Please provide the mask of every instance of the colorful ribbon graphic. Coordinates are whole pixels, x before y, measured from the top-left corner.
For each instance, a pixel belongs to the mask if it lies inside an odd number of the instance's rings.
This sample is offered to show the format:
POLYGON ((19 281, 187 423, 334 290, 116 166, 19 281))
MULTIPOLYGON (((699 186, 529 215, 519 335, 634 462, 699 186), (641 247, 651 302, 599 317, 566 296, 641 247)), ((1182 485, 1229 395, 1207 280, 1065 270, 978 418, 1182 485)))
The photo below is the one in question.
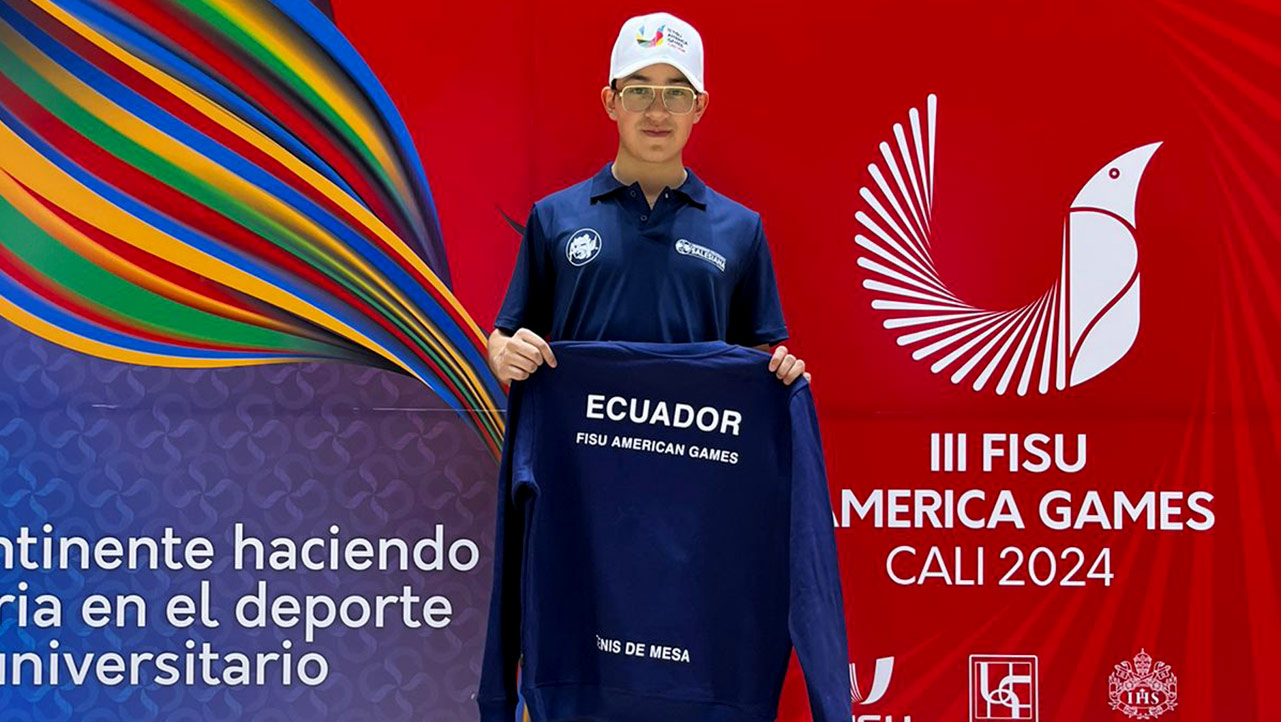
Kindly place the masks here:
POLYGON ((0 315, 31 332, 80 352, 127 363, 177 367, 214 367, 331 359, 389 369, 418 378, 478 430, 495 455, 502 444, 501 388, 486 366, 483 334, 450 290, 449 272, 431 193, 407 130, 380 83, 331 21, 308 2, 291 0, 131 0, 108 3, 75 0, 3 0, 0 11, 0 315))

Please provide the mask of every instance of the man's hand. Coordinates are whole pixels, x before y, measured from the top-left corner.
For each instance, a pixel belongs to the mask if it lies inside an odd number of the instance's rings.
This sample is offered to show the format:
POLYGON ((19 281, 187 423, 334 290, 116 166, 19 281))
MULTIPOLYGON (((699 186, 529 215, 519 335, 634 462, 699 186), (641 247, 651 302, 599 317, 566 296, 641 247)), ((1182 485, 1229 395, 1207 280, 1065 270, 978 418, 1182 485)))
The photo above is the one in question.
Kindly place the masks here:
MULTIPOLYGON (((785 346, 780 345, 774 351, 768 365, 768 370, 773 373, 788 386, 798 378, 803 375, 807 381, 811 381, 811 374, 805 371, 805 363, 801 360, 788 352, 785 346)), ((767 346, 762 350, 767 350, 767 346)))
POLYGON ((487 353, 491 370, 502 383, 509 384, 514 380, 522 380, 528 378, 544 361, 552 367, 556 367, 556 359, 548 343, 541 336, 526 328, 520 328, 510 336, 500 329, 496 329, 489 338, 487 353))

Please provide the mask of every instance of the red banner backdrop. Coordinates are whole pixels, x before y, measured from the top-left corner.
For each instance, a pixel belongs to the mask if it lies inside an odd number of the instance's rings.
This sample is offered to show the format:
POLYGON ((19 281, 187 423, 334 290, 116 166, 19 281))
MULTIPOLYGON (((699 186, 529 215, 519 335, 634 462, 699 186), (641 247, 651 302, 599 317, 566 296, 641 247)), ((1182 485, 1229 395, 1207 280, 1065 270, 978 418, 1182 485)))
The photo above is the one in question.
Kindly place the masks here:
MULTIPOLYGON (((876 2, 817 5, 707 1, 665 7, 693 23, 705 36, 711 105, 687 149, 686 161, 714 188, 762 212, 775 258, 793 349, 812 369, 828 458, 861 720, 1039 719, 1056 722, 1137 718, 1276 720, 1267 688, 1280 674, 1281 627, 1276 564, 1281 395, 1275 359, 1281 348, 1281 290, 1278 286, 1281 180, 1281 4, 1257 1, 876 2), (1126 153, 1159 142, 1146 165, 1126 153)), ((613 156, 617 134, 598 104, 613 36, 626 16, 654 9, 637 3, 334 3, 336 22, 370 63, 409 122, 437 201, 458 295, 482 324, 493 321, 519 242, 501 212, 522 220, 534 199, 590 175, 613 156)), ((804 689, 792 666, 780 718, 806 719, 804 689)))

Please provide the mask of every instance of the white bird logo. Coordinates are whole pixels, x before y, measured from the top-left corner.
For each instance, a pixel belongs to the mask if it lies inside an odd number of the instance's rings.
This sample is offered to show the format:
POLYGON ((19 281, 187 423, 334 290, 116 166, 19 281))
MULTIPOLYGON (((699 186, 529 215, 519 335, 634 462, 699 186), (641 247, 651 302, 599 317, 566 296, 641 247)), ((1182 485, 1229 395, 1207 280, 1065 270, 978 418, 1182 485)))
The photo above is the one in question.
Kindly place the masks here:
POLYGON ((976 392, 992 385, 998 395, 1013 387, 1023 396, 1032 388, 1043 394, 1084 383, 1120 360, 1132 346, 1139 329, 1139 279, 1134 202, 1144 170, 1161 142, 1137 147, 1106 164, 1078 192, 1065 217, 1059 279, 1038 298, 1017 309, 996 311, 979 308, 955 296, 937 273, 931 251, 937 99, 932 93, 927 99, 924 128, 919 110, 909 109, 910 139, 902 124, 893 125, 895 147, 884 141, 879 146, 884 163, 867 166, 879 193, 863 186, 859 193, 867 206, 855 215, 868 234, 857 234, 856 243, 869 254, 860 257, 857 264, 868 273, 862 286, 876 294, 871 307, 886 314, 884 328, 904 331, 896 340, 918 361, 931 360, 930 369, 935 374, 949 372, 952 383, 969 383, 976 392))

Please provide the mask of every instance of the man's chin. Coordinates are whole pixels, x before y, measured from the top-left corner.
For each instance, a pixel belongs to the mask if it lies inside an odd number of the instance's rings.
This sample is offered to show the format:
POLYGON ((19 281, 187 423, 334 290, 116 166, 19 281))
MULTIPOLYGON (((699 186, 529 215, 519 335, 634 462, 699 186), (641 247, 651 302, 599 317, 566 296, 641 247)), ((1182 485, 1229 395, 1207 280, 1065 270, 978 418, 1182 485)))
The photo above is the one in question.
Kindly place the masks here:
POLYGON ((678 151, 669 144, 664 144, 657 147, 653 145, 643 146, 637 154, 639 158, 648 163, 660 164, 671 160, 679 155, 678 151))

